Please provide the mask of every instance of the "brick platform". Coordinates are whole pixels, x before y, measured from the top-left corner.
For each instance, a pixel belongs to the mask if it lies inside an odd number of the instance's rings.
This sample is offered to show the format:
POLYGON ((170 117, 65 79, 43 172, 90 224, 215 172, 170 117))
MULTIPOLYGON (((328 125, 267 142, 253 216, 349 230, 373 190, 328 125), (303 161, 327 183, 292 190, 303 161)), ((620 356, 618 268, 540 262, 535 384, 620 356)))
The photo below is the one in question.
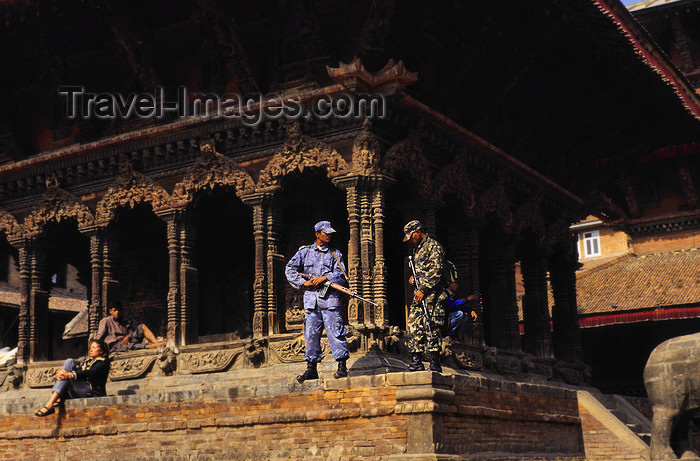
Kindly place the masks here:
POLYGON ((298 384, 291 378, 300 366, 279 366, 272 369, 180 377, 163 377, 141 382, 131 381, 107 388, 114 396, 70 401, 58 414, 39 419, 32 414, 48 397, 49 389, 33 389, 0 400, 0 449, 3 459, 43 460, 138 459, 350 459, 424 460, 433 459, 584 459, 584 451, 576 392, 562 387, 512 382, 469 371, 451 375, 428 372, 391 373, 335 379, 329 376, 333 363, 323 364, 321 380, 298 384))

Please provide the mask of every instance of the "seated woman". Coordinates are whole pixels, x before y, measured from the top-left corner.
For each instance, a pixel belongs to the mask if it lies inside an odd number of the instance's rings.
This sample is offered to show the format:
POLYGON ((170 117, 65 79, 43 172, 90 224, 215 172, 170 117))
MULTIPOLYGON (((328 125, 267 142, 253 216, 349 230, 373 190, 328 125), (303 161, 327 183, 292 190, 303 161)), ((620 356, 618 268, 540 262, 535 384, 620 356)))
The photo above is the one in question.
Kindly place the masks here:
POLYGON ((80 366, 76 366, 75 361, 70 358, 65 361, 63 368, 56 372, 57 381, 53 388, 53 392, 47 403, 35 413, 35 416, 42 417, 55 413, 55 406, 59 405, 64 399, 100 396, 106 395, 106 382, 108 377, 110 366, 105 343, 97 339, 91 339, 89 345, 88 358, 80 366))
POLYGON ((106 342, 110 353, 117 352, 121 352, 138 349, 149 348, 154 348, 165 345, 165 341, 159 342, 151 330, 144 324, 133 327, 131 323, 123 318, 121 314, 121 306, 115 303, 109 305, 108 311, 109 315, 105 317, 100 321, 96 338, 106 342), (144 343, 145 339, 149 343, 144 343))

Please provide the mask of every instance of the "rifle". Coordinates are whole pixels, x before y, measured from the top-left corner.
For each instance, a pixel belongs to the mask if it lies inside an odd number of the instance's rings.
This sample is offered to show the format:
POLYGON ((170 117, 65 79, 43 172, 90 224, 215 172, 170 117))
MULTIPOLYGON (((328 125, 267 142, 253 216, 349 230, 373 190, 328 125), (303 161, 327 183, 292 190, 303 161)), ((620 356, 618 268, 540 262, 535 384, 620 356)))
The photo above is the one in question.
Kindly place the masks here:
MULTIPOLYGON (((427 306, 424 298, 421 301, 421 306, 422 306, 426 322, 426 325, 432 341, 434 340, 432 330, 430 326, 430 321, 431 317, 428 315, 427 306)), ((413 261, 413 257, 409 255, 409 266, 411 270, 413 276, 414 282, 414 287, 419 286, 418 279, 413 261)))
MULTIPOLYGON (((371 304, 378 307, 379 305, 374 302, 357 295, 356 291, 342 286, 336 283, 332 283, 328 280, 323 283, 323 287, 319 292, 319 297, 324 297, 329 287, 357 299, 371 304)), ((299 273, 299 275, 307 281, 315 277, 311 275, 304 273, 299 273)))

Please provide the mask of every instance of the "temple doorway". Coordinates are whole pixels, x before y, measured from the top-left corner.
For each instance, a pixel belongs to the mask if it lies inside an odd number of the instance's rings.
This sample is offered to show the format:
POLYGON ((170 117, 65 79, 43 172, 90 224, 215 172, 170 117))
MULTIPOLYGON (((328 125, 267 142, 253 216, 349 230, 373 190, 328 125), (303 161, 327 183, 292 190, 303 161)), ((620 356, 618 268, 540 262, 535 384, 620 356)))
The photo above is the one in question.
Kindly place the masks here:
POLYGON ((108 238, 114 243, 111 252, 115 267, 115 276, 118 283, 117 293, 109 297, 121 303, 124 317, 130 320, 134 325, 145 323, 157 337, 165 337, 167 332, 167 300, 169 276, 166 224, 156 216, 148 204, 138 204, 133 209, 121 207, 116 212, 114 218, 107 228, 108 238))
POLYGON ((196 250, 195 263, 198 275, 198 328, 199 342, 223 341, 250 337, 252 333, 254 262, 254 246, 252 222, 252 210, 246 206, 229 190, 216 186, 212 191, 201 191, 196 196, 191 207, 196 224, 196 250))

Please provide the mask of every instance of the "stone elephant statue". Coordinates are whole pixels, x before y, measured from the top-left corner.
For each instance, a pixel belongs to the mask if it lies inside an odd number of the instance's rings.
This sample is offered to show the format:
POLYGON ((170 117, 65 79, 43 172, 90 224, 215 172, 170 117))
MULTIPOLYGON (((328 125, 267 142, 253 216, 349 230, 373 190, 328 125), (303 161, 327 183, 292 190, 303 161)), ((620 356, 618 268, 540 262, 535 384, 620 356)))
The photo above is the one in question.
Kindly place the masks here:
POLYGON ((671 338, 657 346, 650 355, 644 370, 644 382, 653 413, 650 453, 652 460, 678 460, 677 454, 683 459, 700 459, 692 446, 692 439, 689 435, 689 424, 692 418, 700 407, 700 333, 671 338))

